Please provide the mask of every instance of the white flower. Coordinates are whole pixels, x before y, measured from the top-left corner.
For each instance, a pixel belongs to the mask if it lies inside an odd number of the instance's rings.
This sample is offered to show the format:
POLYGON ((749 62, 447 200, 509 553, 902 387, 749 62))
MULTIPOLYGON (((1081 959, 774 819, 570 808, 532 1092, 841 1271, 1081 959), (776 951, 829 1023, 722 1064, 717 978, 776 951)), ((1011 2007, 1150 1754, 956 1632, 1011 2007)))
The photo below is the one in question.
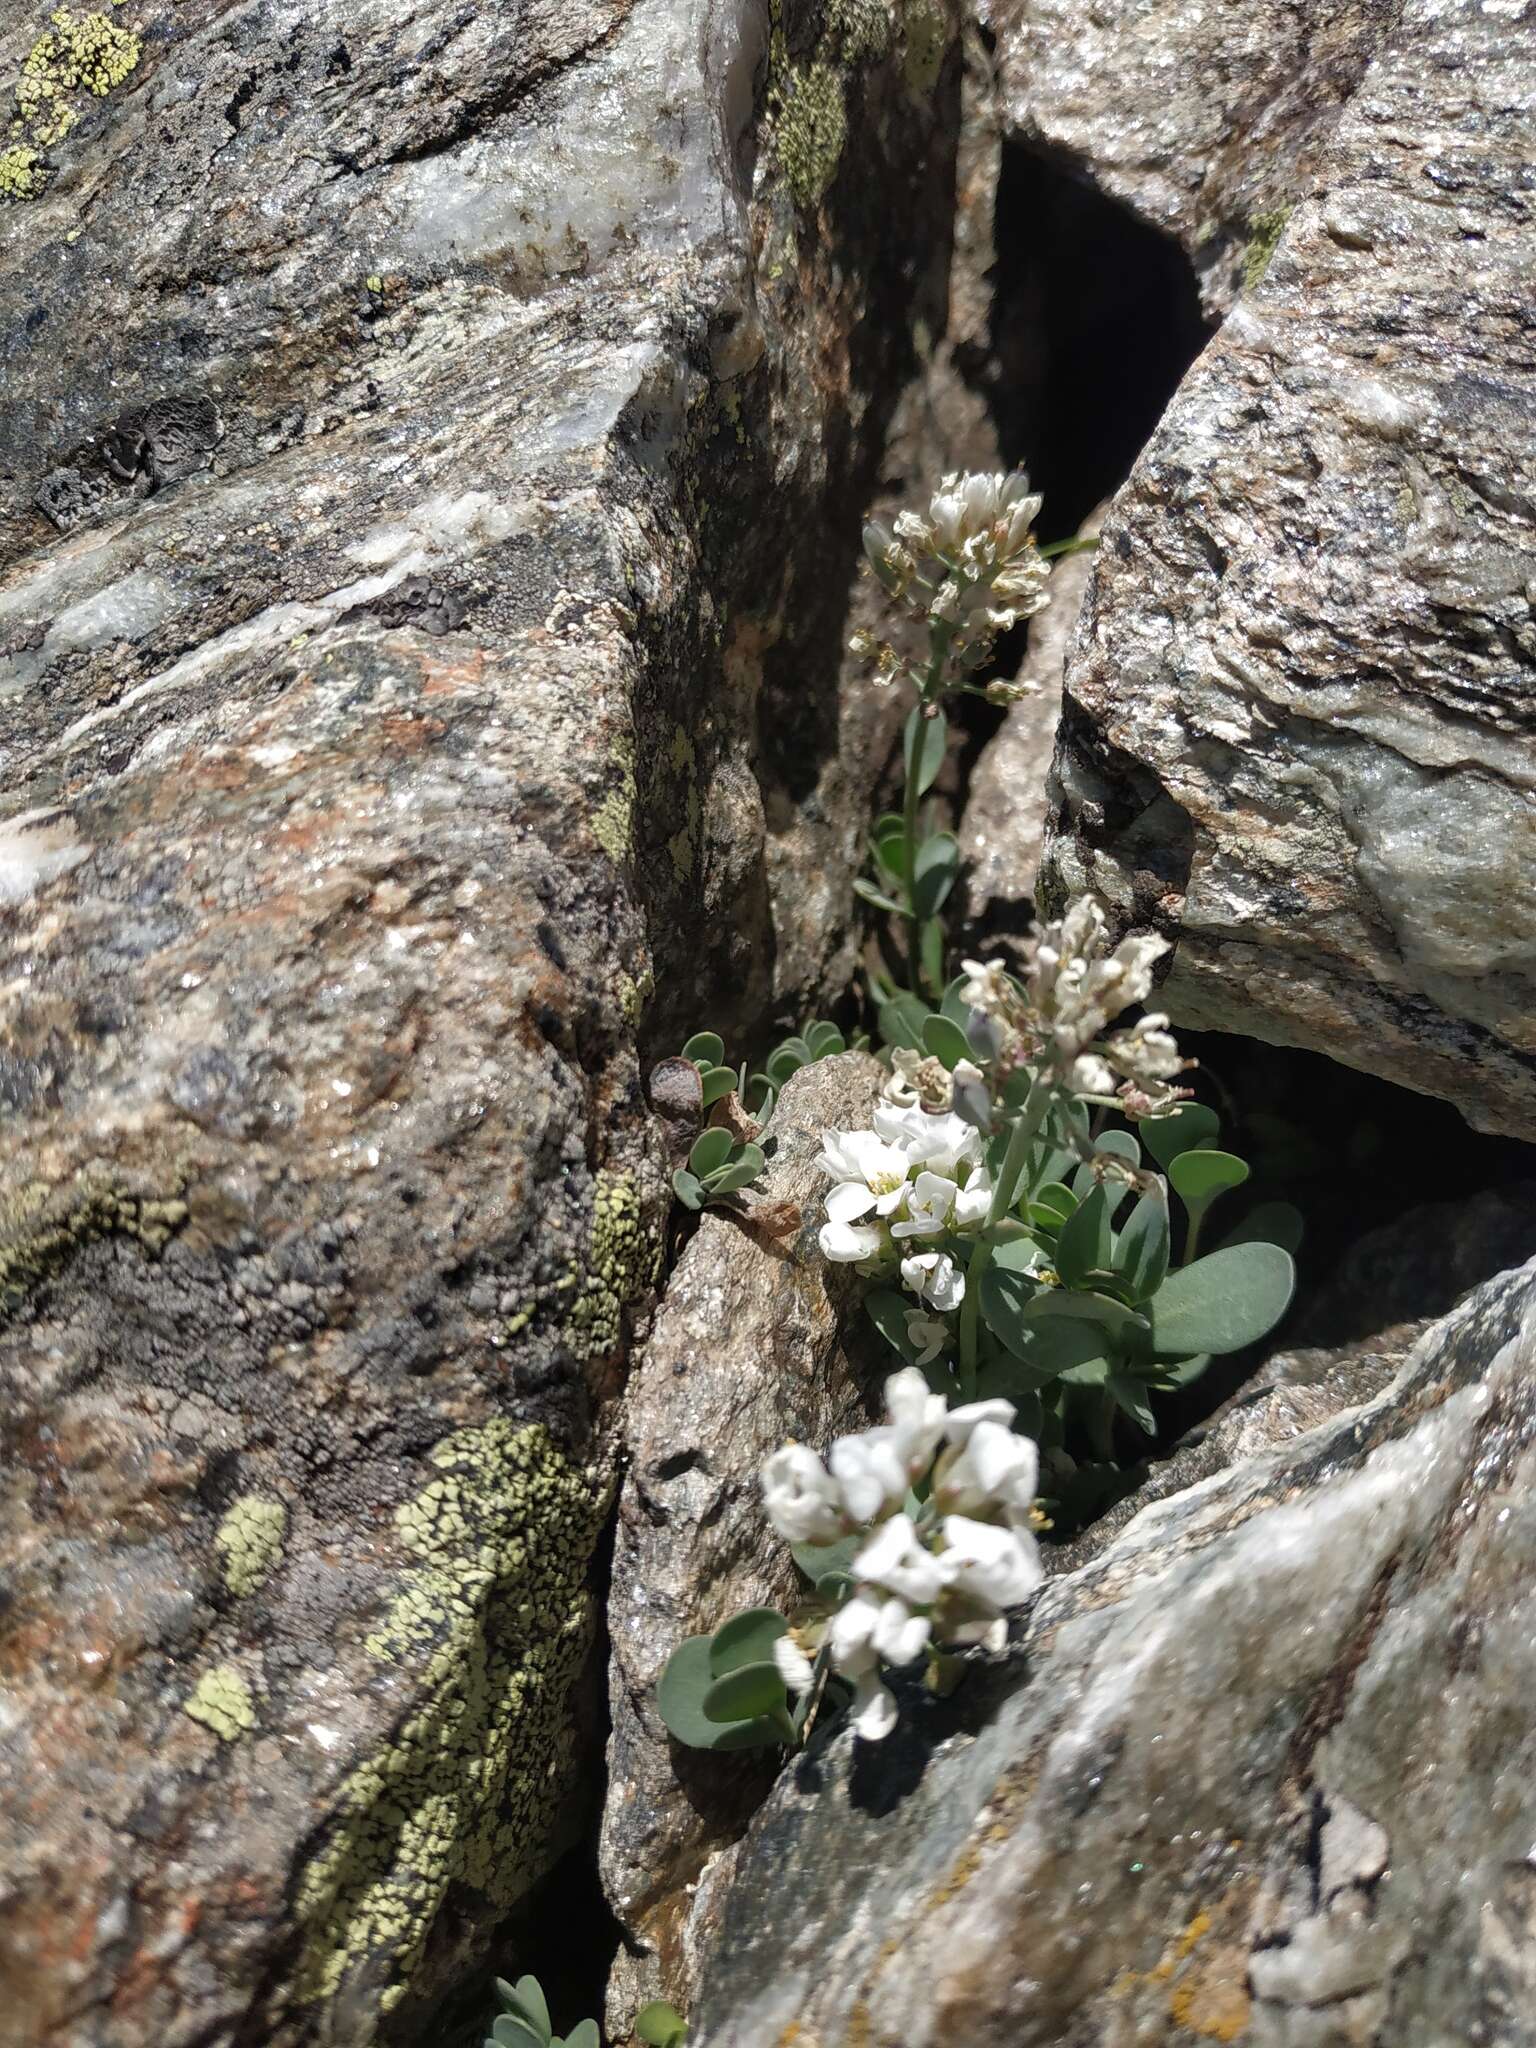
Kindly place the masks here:
POLYGON ((911 1519, 903 1513, 884 1521, 854 1558, 850 1570, 861 1585, 872 1585, 917 1605, 926 1605, 937 1599, 945 1586, 945 1572, 938 1559, 922 1545, 911 1519))
POLYGON ((840 1132, 825 1130, 818 1164, 836 1182, 825 1198, 826 1214, 832 1223, 852 1224, 873 1212, 884 1218, 894 1214, 904 1200, 910 1161, 904 1150, 871 1131, 840 1132))
POLYGON ((943 1470, 938 1490, 941 1503, 948 1510, 961 1515, 976 1515, 1001 1507, 1012 1520, 1026 1523, 1038 1486, 1038 1453, 1033 1442, 1015 1433, 1006 1422, 986 1418, 976 1423, 956 1457, 943 1470))
POLYGON ((1013 997, 1004 959, 996 958, 986 964, 975 960, 963 960, 962 965, 963 982, 960 994, 961 1000, 970 1008, 989 1011, 1006 1009, 1013 997))
POLYGON ((1068 1074, 1068 1086, 1076 1093, 1082 1095, 1112 1095, 1117 1085, 1117 1077, 1105 1060, 1096 1054, 1083 1054, 1074 1060, 1068 1074))
POLYGON ((951 1589, 975 1606, 997 1613, 1021 1603, 1044 1578, 1035 1543, 1025 1532, 980 1522, 958 1515, 948 1515, 943 1522, 945 1545, 942 1560, 951 1589))
POLYGON ((764 1464, 760 1478, 766 1513, 773 1528, 789 1542, 831 1543, 845 1532, 846 1523, 839 1488, 817 1455, 806 1446, 790 1444, 773 1453, 764 1464))
POLYGON ((944 1351, 949 1340, 949 1327, 943 1320, 927 1315, 921 1308, 904 1311, 907 1339, 916 1354, 919 1367, 930 1363, 944 1351))
POLYGON ((933 1393, 922 1373, 910 1365, 887 1377, 883 1390, 889 1422, 895 1433, 896 1447, 911 1481, 924 1471, 945 1431, 947 1420, 947 1405, 944 1395, 933 1393))
POLYGON ((877 1224, 850 1224, 829 1222, 821 1227, 817 1238, 824 1257, 835 1263, 858 1263, 878 1257, 886 1248, 887 1238, 883 1227, 877 1224))
POLYGON ((853 1728, 863 1740, 874 1741, 883 1740, 893 1732, 897 1719, 897 1706, 894 1696, 872 1670, 855 1683, 853 1706, 853 1728))
POLYGON ((1129 1081, 1145 1084, 1172 1079, 1185 1069, 1186 1063, 1168 1029, 1169 1018, 1163 1013, 1147 1013, 1127 1030, 1112 1034, 1104 1048, 1108 1063, 1129 1081))
POLYGON ((856 1679, 876 1669, 879 1661, 874 1639, 880 1624, 881 1603, 861 1593, 855 1593, 833 1616, 828 1626, 827 1637, 833 1669, 842 1677, 856 1679))
POLYGON ((931 1634, 931 1624, 927 1616, 912 1613, 901 1598, 893 1597, 882 1602, 873 1640, 875 1648, 884 1662, 897 1667, 911 1664, 927 1650, 931 1634))
POLYGON ((953 1226, 961 1231, 984 1224, 990 1213, 994 1185, 984 1170, 978 1167, 956 1196, 953 1213, 953 1226))
POLYGON ((947 1253, 920 1253, 903 1258, 901 1262, 902 1282, 921 1300, 945 1314, 958 1308, 965 1295, 965 1277, 947 1253))
POLYGON ((1017 1411, 1014 1405, 999 1397, 960 1406, 949 1411, 946 1418, 945 1433, 951 1443, 959 1447, 964 1447, 975 1429, 984 1422, 996 1423, 1006 1428, 1014 1421, 1017 1411))
POLYGON ((952 1112, 934 1114, 920 1107, 898 1108, 883 1104, 876 1107, 873 1119, 877 1135, 905 1155, 910 1166, 923 1167, 958 1180, 960 1167, 979 1163, 982 1152, 982 1135, 952 1112))
POLYGON ((814 1681, 814 1668, 811 1661, 790 1635, 785 1633, 775 1639, 772 1648, 773 1660, 787 1689, 798 1697, 809 1691, 814 1681))
POLYGON ((849 1515, 857 1522, 869 1522, 904 1499, 911 1480, 898 1431, 888 1424, 837 1439, 828 1458, 849 1515))
POLYGON ((945 1229, 955 1208, 958 1190, 953 1180, 923 1169, 918 1174, 908 1193, 906 1219, 891 1225, 893 1238, 941 1235, 945 1229))

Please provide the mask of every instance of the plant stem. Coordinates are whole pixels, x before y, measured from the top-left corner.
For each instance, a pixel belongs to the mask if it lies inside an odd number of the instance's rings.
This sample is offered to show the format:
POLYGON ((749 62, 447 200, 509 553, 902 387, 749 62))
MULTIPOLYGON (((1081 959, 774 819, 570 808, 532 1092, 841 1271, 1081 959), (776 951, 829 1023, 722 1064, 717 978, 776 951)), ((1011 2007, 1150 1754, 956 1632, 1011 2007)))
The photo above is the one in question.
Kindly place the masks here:
POLYGON ((920 994, 922 989, 921 937, 916 904, 916 868, 918 817, 921 795, 917 777, 908 774, 904 794, 903 819, 903 877, 907 908, 907 928, 910 984, 913 994, 920 994))
POLYGON ((1046 1107, 1046 1091, 1036 1084, 1012 1126, 1002 1166, 993 1187, 986 1220, 967 1267, 965 1295, 961 1305, 959 1331, 960 1346, 959 1375, 960 1389, 963 1401, 974 1399, 977 1369, 980 1285, 994 1254, 993 1228, 1010 1212, 1046 1107))

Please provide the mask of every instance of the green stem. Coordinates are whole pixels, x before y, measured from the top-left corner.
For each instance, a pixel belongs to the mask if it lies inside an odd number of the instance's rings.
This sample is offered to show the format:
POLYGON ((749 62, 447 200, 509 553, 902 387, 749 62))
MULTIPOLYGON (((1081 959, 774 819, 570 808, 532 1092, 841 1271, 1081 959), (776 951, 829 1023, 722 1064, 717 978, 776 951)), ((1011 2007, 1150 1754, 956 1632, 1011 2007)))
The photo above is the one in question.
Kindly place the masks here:
POLYGON ((918 817, 921 795, 916 777, 908 775, 904 795, 903 820, 903 877, 907 908, 907 927, 910 986, 914 994, 920 994, 922 989, 920 925, 916 907, 916 868, 918 817))
POLYGON ((993 1187, 988 1214, 967 1266, 965 1295, 961 1305, 959 1331, 959 1379, 962 1401, 970 1401, 975 1395, 979 1341, 980 1284, 991 1262, 995 1246, 991 1232, 1010 1212, 1046 1107, 1046 1091, 1037 1084, 1013 1124, 1001 1168, 993 1187))

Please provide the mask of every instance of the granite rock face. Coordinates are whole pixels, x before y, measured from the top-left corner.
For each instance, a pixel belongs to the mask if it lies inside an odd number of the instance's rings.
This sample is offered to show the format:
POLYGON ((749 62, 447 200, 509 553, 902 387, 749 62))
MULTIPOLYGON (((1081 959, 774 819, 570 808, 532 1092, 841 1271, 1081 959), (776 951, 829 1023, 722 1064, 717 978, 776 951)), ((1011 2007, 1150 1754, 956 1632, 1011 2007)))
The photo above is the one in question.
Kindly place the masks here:
MULTIPOLYGON (((976 762, 968 783, 959 835, 963 862, 962 912, 983 948, 1030 930, 1034 915, 1034 893, 1044 840, 1048 801, 1047 788, 1060 712, 1064 667, 1093 568, 1093 553, 1089 550, 1063 558, 1051 573, 1049 605, 1032 620, 1018 680, 1034 686, 1035 693, 1014 704, 976 762)), ((1081 527, 1085 536, 1098 533, 1103 514, 1100 508, 1081 527)))
POLYGON ((1536 1675, 1531 1559, 1536 1555, 1536 1262, 1486 1283, 1419 1341, 1398 1379, 1375 1399, 1144 1511, 1098 1557, 1046 1585, 1006 1654, 943 1704, 913 1699, 904 1733, 860 1752, 845 1733, 784 1778, 750 1833, 701 1890, 692 1936, 709 1954, 691 2033, 706 2048, 753 2048, 812 2039, 824 2048, 1055 2047, 1215 2040, 1275 2048, 1435 2048, 1451 2039, 1514 2048, 1528 2039, 1533 1969, 1529 1852, 1536 1830, 1536 1740, 1525 1704, 1536 1675))
POLYGON ((1533 580, 1536 570, 1536 377, 1528 294, 1536 242, 1529 164, 1536 135, 1536 58, 1530 36, 1470 0, 1411 4, 1342 118, 1319 169, 1320 195, 1298 209, 1261 284, 1236 309, 1190 374, 1108 518, 1067 683, 1046 891, 1098 890, 1128 920, 1152 921, 1177 942, 1162 1001, 1178 1020, 1307 1047, 1456 1103, 1478 1128, 1536 1137, 1536 859, 1533 580))
POLYGON ((641 1091, 636 1036, 759 1017, 776 988, 806 1004, 840 941, 794 880, 857 842, 865 791, 850 774, 847 818, 820 802, 839 744, 835 678, 861 508, 902 379, 952 205, 955 70, 937 10, 766 6, 646 0, 527 11, 268 0, 189 8, 147 0, 135 25, 8 11, 0 71, 25 132, 0 158, 5 406, 0 421, 0 933, 0 1291, 0 1562, 0 2041, 44 2048, 415 2039, 431 2028, 435 1998, 579 1823, 596 1756, 589 1565, 613 1488, 607 1415, 660 1262, 666 1160, 641 1091))
POLYGON ((827 1182, 816 1162, 823 1130, 867 1128, 882 1074, 870 1055, 849 1054, 803 1069, 789 1080, 766 1131, 775 1147, 759 1191, 762 1206, 789 1210, 764 1231, 728 1214, 706 1212, 676 1267, 626 1390, 620 1434, 628 1468, 620 1498, 609 1606, 611 1735, 608 1786, 599 1856, 601 1875, 628 1942, 611 1980, 610 2011, 615 2039, 638 2006, 663 1993, 686 2010, 694 1987, 679 1941, 693 1883, 711 1853, 740 1832, 766 1785, 763 1761, 699 1756, 672 1742, 655 1709, 654 1686, 676 1644, 749 1606, 785 1603, 800 1584, 786 1547, 764 1521, 757 1480, 762 1461, 788 1439, 821 1443, 864 1422, 859 1374, 842 1353, 840 1326, 857 1307, 859 1283, 847 1270, 829 1266, 815 1247, 827 1182))
POLYGON ((1207 313, 1222 313, 1267 254, 1290 206, 1312 188, 1331 130, 1399 10, 1394 0, 1347 0, 1331 7, 1311 0, 1285 8, 1252 0, 1212 8, 1193 0, 1111 0, 1089 8, 1064 0, 982 0, 981 13, 993 30, 1007 131, 1038 153, 1069 165, 1096 188, 1181 244, 1197 272, 1207 313))

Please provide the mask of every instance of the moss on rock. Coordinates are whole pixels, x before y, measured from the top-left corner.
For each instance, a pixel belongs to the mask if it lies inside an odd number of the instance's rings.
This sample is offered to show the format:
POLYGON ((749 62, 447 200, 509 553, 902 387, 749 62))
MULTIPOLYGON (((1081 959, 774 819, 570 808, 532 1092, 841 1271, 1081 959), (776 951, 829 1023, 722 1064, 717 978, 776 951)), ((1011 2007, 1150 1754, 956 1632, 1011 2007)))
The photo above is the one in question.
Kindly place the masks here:
POLYGON ((612 1350, 621 1338, 623 1308, 643 1295, 655 1279, 661 1249, 646 1227, 639 1189, 631 1175, 602 1172, 595 1177, 589 1255, 578 1293, 567 1319, 568 1334, 579 1354, 592 1357, 612 1350))
POLYGON ((539 1427, 499 1418, 450 1436, 431 1457, 439 1475, 394 1517, 401 1541, 417 1561, 366 1648, 381 1663, 408 1666, 416 1706, 390 1739, 346 1780, 330 1836, 300 1877, 295 1908, 306 1937, 299 1986, 308 2000, 329 1998, 361 1968, 384 1976, 380 2005, 388 2011, 406 1995, 448 1888, 464 1884, 505 1907, 536 1880, 573 1759, 567 1698, 590 1641, 593 1607, 585 1576, 605 1507, 606 1489, 539 1427))
POLYGON ((1252 289, 1265 273, 1290 217, 1290 207, 1280 207, 1257 214, 1250 223, 1250 236, 1243 255, 1242 272, 1244 288, 1252 289))

